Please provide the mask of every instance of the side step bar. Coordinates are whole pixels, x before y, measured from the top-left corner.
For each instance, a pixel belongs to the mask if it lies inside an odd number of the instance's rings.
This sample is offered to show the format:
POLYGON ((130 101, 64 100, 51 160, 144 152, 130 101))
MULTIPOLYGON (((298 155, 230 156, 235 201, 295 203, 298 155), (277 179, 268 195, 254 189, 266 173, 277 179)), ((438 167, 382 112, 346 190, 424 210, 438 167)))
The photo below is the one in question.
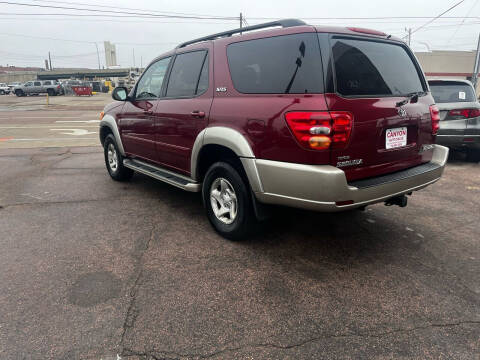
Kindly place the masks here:
POLYGON ((143 174, 177 187, 187 191, 194 192, 199 192, 201 189, 201 184, 195 182, 191 179, 187 177, 153 165, 144 162, 136 159, 124 159, 122 164, 126 167, 143 174))

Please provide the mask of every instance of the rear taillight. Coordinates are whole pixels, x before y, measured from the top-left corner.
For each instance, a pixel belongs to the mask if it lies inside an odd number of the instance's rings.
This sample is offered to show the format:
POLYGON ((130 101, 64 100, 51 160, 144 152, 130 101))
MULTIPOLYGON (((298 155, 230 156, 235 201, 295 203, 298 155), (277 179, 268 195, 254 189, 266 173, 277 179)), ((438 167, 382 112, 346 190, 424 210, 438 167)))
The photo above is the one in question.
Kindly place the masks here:
POLYGON ((479 117, 480 115, 480 109, 470 109, 470 112, 469 117, 471 118, 475 117, 479 117))
POLYGON ((459 119, 464 118, 468 118, 479 117, 480 115, 480 109, 455 109, 449 111, 448 116, 451 117, 459 119))
POLYGON ((440 113, 438 108, 436 105, 432 105, 430 106, 430 110, 432 129, 432 134, 435 135, 436 135, 439 129, 440 125, 439 126, 440 118, 440 113))
POLYGON ((353 122, 353 116, 350 112, 336 111, 330 112, 288 112, 285 116, 288 125, 295 137, 302 147, 315 150, 325 150, 330 148, 337 149, 344 148, 347 144, 351 133, 353 122))

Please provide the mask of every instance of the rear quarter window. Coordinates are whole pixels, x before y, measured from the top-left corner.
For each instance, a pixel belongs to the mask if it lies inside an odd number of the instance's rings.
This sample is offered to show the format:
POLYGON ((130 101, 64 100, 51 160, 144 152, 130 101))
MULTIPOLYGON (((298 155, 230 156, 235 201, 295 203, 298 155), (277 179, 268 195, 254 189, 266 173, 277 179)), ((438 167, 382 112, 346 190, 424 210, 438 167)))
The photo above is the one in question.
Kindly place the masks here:
POLYGON ((273 93, 277 94, 294 93, 323 93, 323 82, 322 67, 318 40, 315 33, 306 33, 251 40, 230 44, 227 48, 228 62, 232 80, 236 90, 242 93, 268 94, 273 93))
POLYGON ((436 103, 463 102, 472 102, 476 101, 474 92, 473 87, 468 84, 461 82, 429 81, 429 85, 433 96, 436 103))
POLYGON ((347 96, 400 96, 415 92, 422 92, 426 90, 422 81, 422 76, 405 47, 393 43, 345 38, 332 38, 332 50, 335 72, 337 93, 347 96))

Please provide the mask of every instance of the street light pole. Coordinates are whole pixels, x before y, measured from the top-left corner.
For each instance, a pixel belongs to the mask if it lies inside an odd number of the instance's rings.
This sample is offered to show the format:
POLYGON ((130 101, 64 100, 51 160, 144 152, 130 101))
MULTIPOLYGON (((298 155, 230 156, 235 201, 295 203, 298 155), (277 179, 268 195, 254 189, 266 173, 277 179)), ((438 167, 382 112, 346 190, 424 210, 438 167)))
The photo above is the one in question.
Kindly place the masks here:
POLYGON ((98 68, 101 69, 100 60, 98 45, 95 41, 95 43, 97 54, 98 64, 98 68))
POLYGON ((479 68, 480 48, 480 33, 479 35, 476 54, 475 59, 474 67, 472 77, 472 83, 474 87, 475 91, 477 86, 479 68))

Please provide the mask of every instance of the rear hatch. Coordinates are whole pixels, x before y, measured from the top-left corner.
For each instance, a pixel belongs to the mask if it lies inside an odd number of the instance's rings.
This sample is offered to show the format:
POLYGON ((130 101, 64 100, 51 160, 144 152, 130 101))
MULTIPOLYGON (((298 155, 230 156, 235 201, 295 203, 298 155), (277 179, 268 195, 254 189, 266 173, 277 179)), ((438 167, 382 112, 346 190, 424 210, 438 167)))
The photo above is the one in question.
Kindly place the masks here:
POLYGON ((436 103, 440 111, 440 128, 438 132, 438 136, 459 136, 461 142, 463 136, 473 135, 480 136, 480 105, 476 99, 474 90, 471 84, 461 81, 441 80, 430 80, 429 85, 436 103))
POLYGON ((411 51, 402 43, 375 38, 339 35, 331 35, 329 39, 331 55, 329 63, 331 67, 333 91, 326 93, 327 104, 330 111, 349 111, 353 116, 352 131, 347 145, 339 149, 332 149, 330 163, 344 170, 349 181, 384 174, 409 168, 431 160, 432 151, 422 151, 422 145, 433 143, 432 126, 430 107, 434 102, 428 91, 423 74, 411 51))

